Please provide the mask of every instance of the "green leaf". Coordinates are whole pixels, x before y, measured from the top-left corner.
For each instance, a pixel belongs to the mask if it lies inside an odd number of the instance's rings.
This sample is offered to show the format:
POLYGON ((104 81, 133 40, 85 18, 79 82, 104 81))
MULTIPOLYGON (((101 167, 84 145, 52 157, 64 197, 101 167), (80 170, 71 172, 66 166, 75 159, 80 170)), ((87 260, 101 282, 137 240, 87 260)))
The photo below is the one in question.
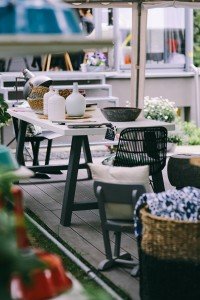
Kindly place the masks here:
POLYGON ((4 100, 2 95, 0 95, 0 127, 1 127, 7 124, 8 122, 11 118, 11 117, 7 111, 8 107, 8 105, 4 100))
POLYGON ((4 283, 5 286, 8 286, 11 279, 14 274, 20 275, 24 281, 24 283, 30 283, 31 279, 31 272, 36 269, 43 269, 47 266, 43 262, 39 260, 33 251, 29 249, 25 252, 21 250, 17 247, 16 234, 16 230, 15 217, 13 213, 9 212, 9 213, 5 210, 0 210, 0 246, 1 244, 0 251, 0 290, 1 288, 1 283, 4 283))

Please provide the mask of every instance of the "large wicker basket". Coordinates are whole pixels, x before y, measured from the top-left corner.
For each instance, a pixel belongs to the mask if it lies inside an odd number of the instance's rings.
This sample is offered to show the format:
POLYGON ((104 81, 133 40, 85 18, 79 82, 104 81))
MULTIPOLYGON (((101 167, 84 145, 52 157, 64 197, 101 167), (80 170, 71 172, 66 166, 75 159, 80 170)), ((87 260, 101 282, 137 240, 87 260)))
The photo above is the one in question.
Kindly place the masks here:
POLYGON ((141 209, 141 219, 143 228, 142 237, 139 245, 140 267, 141 271, 140 284, 140 294, 142 300, 195 300, 200 299, 200 222, 192 222, 176 221, 154 216, 148 213, 146 209, 141 209))

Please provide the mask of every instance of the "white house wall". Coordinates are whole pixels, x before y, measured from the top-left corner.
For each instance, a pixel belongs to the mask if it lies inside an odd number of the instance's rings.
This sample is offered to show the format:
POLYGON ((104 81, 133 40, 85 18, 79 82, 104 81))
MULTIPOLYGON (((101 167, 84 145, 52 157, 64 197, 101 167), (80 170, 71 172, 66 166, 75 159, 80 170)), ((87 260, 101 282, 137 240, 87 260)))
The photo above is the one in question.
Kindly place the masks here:
MULTIPOLYGON (((177 107, 190 107, 190 119, 195 122, 196 120, 195 98, 194 75, 188 75, 188 77, 156 77, 146 76, 145 81, 144 95, 152 97, 159 96, 163 96, 176 103, 177 107)), ((130 101, 130 78, 109 78, 105 81, 112 85, 112 92, 113 96, 119 97, 119 102, 121 106, 126 106, 126 101, 130 101)))

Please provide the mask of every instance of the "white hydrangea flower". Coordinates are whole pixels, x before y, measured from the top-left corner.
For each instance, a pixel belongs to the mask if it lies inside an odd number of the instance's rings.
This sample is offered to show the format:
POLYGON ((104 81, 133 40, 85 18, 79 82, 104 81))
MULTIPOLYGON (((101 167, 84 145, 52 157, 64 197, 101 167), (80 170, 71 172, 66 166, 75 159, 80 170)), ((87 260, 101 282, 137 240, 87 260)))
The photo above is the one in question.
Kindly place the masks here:
POLYGON ((175 103, 161 96, 157 97, 154 97, 150 98, 149 96, 145 96, 144 99, 144 116, 149 119, 153 119, 170 122, 173 122, 175 118, 177 112, 177 108, 175 107, 175 103))

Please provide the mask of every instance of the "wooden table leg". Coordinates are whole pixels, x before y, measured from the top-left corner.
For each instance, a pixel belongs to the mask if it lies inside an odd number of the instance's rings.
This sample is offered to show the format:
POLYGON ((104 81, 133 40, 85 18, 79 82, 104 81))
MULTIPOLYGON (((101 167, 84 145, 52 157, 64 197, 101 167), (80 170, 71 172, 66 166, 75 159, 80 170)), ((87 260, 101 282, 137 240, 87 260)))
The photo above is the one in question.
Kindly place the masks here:
MULTIPOLYGON (((87 136, 73 136, 72 139, 68 169, 63 200, 60 224, 64 226, 70 226, 71 224, 72 211, 75 210, 83 210, 94 209, 98 208, 98 204, 97 201, 93 202, 92 201, 83 203, 74 203, 74 199, 76 188, 77 179, 79 166, 80 156, 83 143, 87 144, 87 136)), ((87 157, 89 160, 90 149, 88 144, 87 153, 87 157)))
POLYGON ((16 141, 17 141, 19 130, 19 120, 17 118, 13 117, 12 116, 14 130, 15 134, 16 141))
MULTIPOLYGON (((88 136, 83 136, 83 145, 82 143, 83 148, 83 152, 86 164, 87 163, 92 163, 92 157, 89 144, 88 136)), ((88 179, 91 179, 92 177, 91 172, 89 168, 87 168, 88 179)))
POLYGON ((72 139, 70 154, 68 168, 66 181, 64 195, 62 207, 61 218, 61 224, 65 226, 70 226, 71 222, 72 211, 74 200, 78 170, 79 163, 80 159, 81 149, 83 141, 82 137, 80 136, 73 136, 72 139))

